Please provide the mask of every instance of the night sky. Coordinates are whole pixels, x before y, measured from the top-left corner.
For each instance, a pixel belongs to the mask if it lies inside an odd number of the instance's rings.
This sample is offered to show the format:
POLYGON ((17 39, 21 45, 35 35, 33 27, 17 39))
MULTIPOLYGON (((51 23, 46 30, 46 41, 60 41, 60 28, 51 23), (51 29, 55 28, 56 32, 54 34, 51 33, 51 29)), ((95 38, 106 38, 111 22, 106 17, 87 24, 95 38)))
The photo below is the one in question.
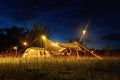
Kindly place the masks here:
POLYGON ((13 27, 11 26, 16 25, 20 27, 29 27, 33 25, 35 23, 39 23, 45 25, 47 25, 50 29, 52 33, 51 39, 57 41, 66 42, 70 40, 72 40, 76 38, 80 38, 82 33, 82 30, 86 27, 87 23, 88 25, 86 36, 90 41, 87 46, 91 48, 120 48, 120 3, 116 1, 119 1, 117 0, 72 0, 0 0, 0 28, 9 27, 13 27))

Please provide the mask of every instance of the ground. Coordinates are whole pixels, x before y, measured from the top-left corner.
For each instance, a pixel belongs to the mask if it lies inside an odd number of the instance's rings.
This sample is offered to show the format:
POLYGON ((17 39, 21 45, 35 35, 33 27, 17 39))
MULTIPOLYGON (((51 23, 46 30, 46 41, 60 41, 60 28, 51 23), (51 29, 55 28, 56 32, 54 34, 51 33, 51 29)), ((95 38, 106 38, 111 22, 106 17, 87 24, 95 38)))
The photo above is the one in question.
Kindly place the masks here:
POLYGON ((120 59, 118 58, 106 58, 101 60, 94 58, 55 58, 51 57, 53 58, 44 58, 40 59, 36 58, 31 59, 15 58, 0 58, 0 80, 120 80, 120 59))

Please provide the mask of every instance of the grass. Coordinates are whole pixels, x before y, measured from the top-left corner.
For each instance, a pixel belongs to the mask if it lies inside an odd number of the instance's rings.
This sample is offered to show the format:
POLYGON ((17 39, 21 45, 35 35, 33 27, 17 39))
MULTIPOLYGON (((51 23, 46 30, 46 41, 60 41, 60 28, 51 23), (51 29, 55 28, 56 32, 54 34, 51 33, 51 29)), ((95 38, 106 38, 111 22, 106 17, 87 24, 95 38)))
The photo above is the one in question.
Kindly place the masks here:
POLYGON ((57 57, 59 58, 45 58, 39 59, 35 58, 31 59, 15 58, 0 58, 0 80, 120 80, 120 59, 118 58, 109 59, 109 58, 101 60, 94 58, 61 58, 57 57))

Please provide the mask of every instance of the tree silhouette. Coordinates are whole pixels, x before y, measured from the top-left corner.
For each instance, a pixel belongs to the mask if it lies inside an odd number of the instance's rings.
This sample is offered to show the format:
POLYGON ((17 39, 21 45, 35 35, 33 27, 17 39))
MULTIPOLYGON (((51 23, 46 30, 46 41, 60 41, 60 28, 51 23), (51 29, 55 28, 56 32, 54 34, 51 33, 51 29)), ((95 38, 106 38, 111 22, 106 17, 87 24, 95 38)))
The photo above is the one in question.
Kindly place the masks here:
POLYGON ((21 28, 14 25, 14 26, 10 28, 6 28, 0 29, 0 45, 3 47, 0 47, 0 51, 4 51, 8 50, 12 47, 15 46, 19 46, 20 49, 22 45, 21 44, 21 40, 26 36, 24 36, 26 33, 24 28, 21 28))
POLYGON ((50 38, 51 34, 51 33, 48 27, 46 26, 44 26, 38 23, 37 23, 33 25, 31 29, 28 29, 28 33, 26 38, 30 44, 28 45, 31 46, 37 46, 41 47, 41 45, 42 41, 41 36, 44 35, 48 38, 50 38))
POLYGON ((46 26, 41 25, 37 23, 38 24, 35 24, 30 28, 19 27, 14 25, 13 27, 9 28, 10 27, 0 29, 0 46, 1 44, 0 50, 1 52, 10 51, 12 50, 14 46, 17 46, 19 51, 22 51, 24 49, 23 42, 24 41, 26 41, 28 43, 28 47, 32 46, 34 47, 36 46, 41 47, 41 43, 42 41, 41 36, 44 35, 48 38, 50 38, 51 34, 51 33, 48 27, 46 26))

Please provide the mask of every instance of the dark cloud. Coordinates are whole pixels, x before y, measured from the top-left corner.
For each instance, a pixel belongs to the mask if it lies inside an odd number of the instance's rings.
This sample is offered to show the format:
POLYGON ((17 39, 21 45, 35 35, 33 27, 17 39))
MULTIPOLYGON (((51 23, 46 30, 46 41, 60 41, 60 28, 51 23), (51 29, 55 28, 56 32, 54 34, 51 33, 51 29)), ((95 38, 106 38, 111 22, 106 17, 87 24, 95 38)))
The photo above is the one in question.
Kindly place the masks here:
MULTIPOLYGON (((0 5, 0 15, 4 15, 10 17, 12 17, 14 21, 15 20, 19 22, 30 20, 34 20, 42 15, 40 14, 43 13, 47 13, 59 11, 65 11, 66 15, 69 16, 70 16, 70 18, 76 19, 80 19, 87 20, 95 15, 96 15, 97 11, 98 13, 100 12, 104 12, 112 10, 117 11, 119 7, 118 3, 114 1, 114 3, 109 1, 110 2, 106 1, 98 0, 97 1, 93 0, 5 0, 0 3, 1 7, 0 5)), ((59 15, 64 15, 62 14, 56 14, 59 15)))
POLYGON ((17 1, 13 0, 8 0, 6 1, 2 1, 4 2, 0 3, 1 7, 0 5, 0 15, 3 16, 4 16, 11 19, 12 20, 16 21, 17 22, 23 22, 28 20, 35 19, 37 16, 38 18, 37 10, 36 12, 35 8, 34 4, 35 6, 34 2, 32 5, 28 3, 32 0, 26 1, 28 0, 22 1, 24 0, 15 0, 17 1), (1 5, 2 4, 4 5, 1 5))
POLYGON ((75 12, 72 16, 71 14, 71 18, 76 19, 84 19, 82 20, 86 19, 85 20, 89 18, 94 18, 92 17, 97 18, 99 15, 99 17, 103 17, 107 16, 111 17, 109 16, 113 17, 110 15, 119 15, 120 13, 120 6, 118 1, 114 0, 114 1, 96 0, 97 1, 94 0, 90 1, 92 0, 88 1, 83 1, 86 3, 83 3, 81 9, 79 5, 78 8, 76 12, 76 14, 75 12))
POLYGON ((17 11, 13 13, 12 16, 13 20, 17 21, 18 22, 22 22, 30 20, 34 20, 39 17, 39 15, 35 13, 33 13, 29 11, 21 12, 22 11, 17 11))
MULTIPOLYGON (((19 22, 20 20, 20 22, 23 21, 23 22, 31 19, 35 19, 40 16, 42 16, 39 14, 44 13, 46 13, 53 12, 61 10, 67 11, 73 9, 77 9, 77 8, 81 9, 83 8, 83 4, 85 4, 85 1, 73 0, 4 0, 6 1, 2 1, 0 4, 1 5, 0 8, 0 15, 7 16, 7 17, 11 17, 15 20, 19 22)), ((59 14, 57 15, 61 15, 63 14, 59 14)), ((70 15, 69 13, 66 14, 70 15)))
POLYGON ((50 12, 54 12, 58 10, 66 7, 68 2, 71 2, 69 1, 62 1, 46 0, 15 0, 17 1, 13 0, 5 0, 7 1, 2 1, 0 4, 0 15, 3 16, 13 19, 15 21, 20 22, 24 22, 30 20, 34 20, 41 16, 41 13, 46 13, 48 14, 50 12))
POLYGON ((110 34, 112 35, 107 35, 100 38, 104 40, 115 41, 120 41, 120 34, 110 34))

